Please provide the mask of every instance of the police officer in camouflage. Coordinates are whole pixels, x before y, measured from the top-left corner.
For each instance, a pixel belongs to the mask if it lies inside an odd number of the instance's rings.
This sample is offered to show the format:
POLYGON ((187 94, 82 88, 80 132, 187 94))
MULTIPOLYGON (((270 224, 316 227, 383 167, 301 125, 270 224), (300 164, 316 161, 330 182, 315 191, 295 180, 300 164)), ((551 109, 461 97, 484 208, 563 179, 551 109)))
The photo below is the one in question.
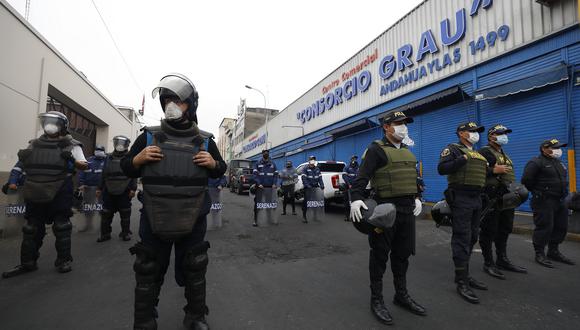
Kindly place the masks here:
POLYGON ((18 155, 23 171, 27 176, 22 189, 24 200, 26 204, 25 223, 22 229, 23 235, 20 258, 21 264, 1 275, 6 278, 37 270, 37 260, 39 256, 39 250, 43 243, 43 239, 46 234, 45 225, 52 224, 52 228, 55 238, 55 245, 57 252, 57 258, 54 264, 58 272, 63 273, 72 271, 71 238, 72 225, 69 219, 72 215, 73 182, 72 177, 75 168, 82 170, 87 169, 87 163, 82 151, 80 142, 74 140, 68 131, 68 118, 60 112, 52 111, 38 115, 44 132, 40 137, 31 141, 27 149, 20 150, 18 155))
POLYGON ((567 169, 560 159, 563 153, 561 149, 567 147, 567 144, 560 143, 557 139, 543 141, 540 147, 540 155, 530 160, 525 167, 521 182, 532 192, 531 207, 533 211, 535 227, 532 240, 535 252, 535 261, 541 265, 550 268, 555 267, 550 260, 572 265, 576 264, 559 251, 559 246, 566 237, 568 225, 568 212, 564 200, 568 193, 567 169), (546 244, 548 248, 547 259, 545 252, 546 244))
POLYGON ((143 208, 141 213, 139 233, 141 241, 129 250, 137 257, 133 266, 136 281, 134 313, 134 329, 157 329, 157 305, 159 295, 170 260, 172 249, 175 245, 175 278, 179 286, 184 286, 186 300, 184 326, 188 329, 209 329, 205 316, 209 311, 206 304, 206 276, 209 242, 204 240, 207 226, 206 217, 211 208, 211 200, 208 191, 208 177, 219 178, 226 172, 226 165, 221 156, 211 134, 198 129, 196 112, 198 103, 198 94, 192 82, 182 74, 170 74, 163 77, 153 92, 153 97, 159 96, 165 118, 158 127, 148 127, 136 140, 130 151, 121 161, 121 167, 126 175, 133 178, 141 177, 143 185, 143 208))
POLYGON ((358 175, 352 186, 351 218, 356 227, 361 223, 361 209, 369 209, 364 200, 367 186, 370 181, 376 203, 380 204, 391 203, 396 206, 396 216, 394 226, 384 229, 374 228, 362 232, 368 233, 368 240, 370 248, 369 263, 370 286, 371 292, 371 310, 381 323, 390 324, 394 323, 392 317, 383 300, 383 284, 382 279, 386 269, 387 262, 390 256, 395 292, 393 302, 417 315, 426 315, 425 308, 413 300, 408 293, 406 277, 409 264, 408 258, 415 253, 415 217, 421 213, 422 205, 418 193, 416 165, 417 160, 402 141, 408 136, 407 124, 413 123, 413 119, 407 116, 402 112, 390 112, 383 120, 384 138, 371 143, 363 155, 361 165, 358 171, 358 175))
POLYGON ((111 226, 115 213, 119 212, 121 229, 119 236, 123 241, 130 241, 132 233, 130 229, 131 205, 131 200, 135 195, 137 188, 136 179, 127 177, 121 168, 121 161, 129 151, 130 139, 122 135, 118 135, 113 138, 114 151, 106 157, 103 168, 102 178, 97 191, 97 195, 102 195, 103 205, 103 209, 101 213, 101 222, 100 235, 96 242, 104 242, 111 239, 112 226, 111 226))
POLYGON ((479 303, 479 298, 471 289, 487 290, 487 286, 471 277, 469 273, 469 261, 474 246, 478 239, 482 206, 481 194, 486 182, 486 177, 488 165, 486 158, 472 148, 479 140, 479 133, 484 132, 484 127, 478 125, 474 122, 468 122, 458 125, 456 132, 460 142, 447 145, 441 153, 438 168, 439 175, 447 175, 448 187, 444 194, 452 212, 452 236, 451 243, 455 273, 455 281, 458 293, 462 298, 471 303, 479 303))
POLYGON ((482 220, 479 241, 484 260, 484 272, 499 279, 505 279, 505 275, 499 269, 520 273, 528 273, 525 268, 514 265, 507 256, 507 240, 513 229, 513 225, 515 209, 500 209, 502 196, 507 193, 509 185, 516 181, 512 161, 503 148, 509 141, 508 135, 513 131, 500 123, 491 127, 488 131, 488 145, 480 149, 479 153, 486 158, 488 165, 485 189, 484 209, 488 207, 489 211, 482 220), (493 244, 495 244, 497 258, 494 262, 493 255, 493 244))

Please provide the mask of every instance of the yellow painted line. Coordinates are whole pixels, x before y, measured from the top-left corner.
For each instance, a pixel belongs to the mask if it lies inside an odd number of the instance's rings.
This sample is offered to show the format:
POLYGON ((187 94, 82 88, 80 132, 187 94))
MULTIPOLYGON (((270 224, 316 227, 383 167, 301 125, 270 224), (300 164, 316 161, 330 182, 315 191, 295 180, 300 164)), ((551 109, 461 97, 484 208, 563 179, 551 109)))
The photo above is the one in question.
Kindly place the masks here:
POLYGON ((569 148, 568 153, 569 183, 569 191, 572 192, 576 192, 577 190, 576 183, 576 179, 575 150, 569 148))

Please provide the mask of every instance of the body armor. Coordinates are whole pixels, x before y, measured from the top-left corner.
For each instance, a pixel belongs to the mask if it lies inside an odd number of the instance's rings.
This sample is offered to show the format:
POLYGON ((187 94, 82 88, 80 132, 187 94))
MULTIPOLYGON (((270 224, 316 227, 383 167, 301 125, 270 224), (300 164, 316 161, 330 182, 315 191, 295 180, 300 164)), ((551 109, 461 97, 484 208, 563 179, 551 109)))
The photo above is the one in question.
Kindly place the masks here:
POLYGON ((62 186, 70 171, 69 163, 73 160, 71 152, 74 145, 79 144, 69 135, 56 139, 49 139, 43 135, 39 138, 31 141, 29 148, 18 151, 18 156, 23 165, 23 169, 28 175, 23 187, 23 197, 26 202, 41 203, 47 203, 52 201, 62 186))
POLYGON ((476 151, 470 150, 465 146, 457 144, 452 144, 461 151, 461 153, 467 156, 467 164, 460 169, 455 173, 448 175, 448 183, 451 185, 462 185, 484 187, 486 182, 487 166, 487 160, 480 154, 476 151))
POLYGON ((496 165, 503 165, 507 166, 510 170, 505 174, 495 174, 491 177, 487 177, 486 186, 497 186, 501 184, 507 187, 511 183, 516 181, 515 176, 512 160, 505 153, 497 151, 494 147, 487 146, 483 148, 486 148, 493 154, 496 159, 496 165))
POLYGON ((131 180, 131 179, 126 176, 122 170, 120 164, 122 159, 124 155, 120 155, 110 154, 106 162, 106 167, 104 168, 103 175, 104 184, 106 188, 108 193, 112 195, 120 195, 126 192, 128 186, 131 180))
POLYGON ((417 194, 417 185, 416 158, 408 149, 404 148, 398 149, 385 145, 383 141, 375 141, 385 153, 388 160, 387 164, 377 170, 371 180, 371 185, 375 191, 379 198, 389 198, 401 196, 412 196, 417 194))
POLYGON ((144 208, 152 229, 153 233, 166 240, 176 240, 191 232, 201 212, 205 200, 208 183, 208 172, 206 168, 198 166, 193 163, 193 157, 204 148, 205 138, 200 133, 196 125, 189 129, 183 130, 177 130, 162 121, 161 126, 146 129, 147 133, 152 135, 152 144, 160 148, 164 156, 162 160, 144 165, 142 169, 142 178, 144 193, 144 208))

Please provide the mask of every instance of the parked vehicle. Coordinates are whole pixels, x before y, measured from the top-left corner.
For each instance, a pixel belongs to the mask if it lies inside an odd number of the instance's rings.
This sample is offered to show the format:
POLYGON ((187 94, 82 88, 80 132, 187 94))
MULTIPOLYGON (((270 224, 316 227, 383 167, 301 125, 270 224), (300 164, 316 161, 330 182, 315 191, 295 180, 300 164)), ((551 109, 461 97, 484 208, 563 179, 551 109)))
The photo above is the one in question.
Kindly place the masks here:
POLYGON ((232 179, 233 175, 237 172, 238 169, 243 168, 248 169, 252 169, 254 164, 254 162, 250 160, 244 159, 232 159, 228 164, 227 177, 228 187, 232 188, 231 187, 232 179))
POLYGON ((230 186, 230 191, 235 192, 240 195, 249 190, 250 186, 256 182, 253 177, 252 168, 238 168, 231 177, 230 186))
MULTIPOLYGON (((325 201, 343 203, 343 192, 339 190, 340 185, 344 183, 342 176, 346 165, 344 162, 330 161, 318 161, 318 166, 320 169, 325 188, 324 193, 325 201)), ((304 170, 308 165, 308 163, 303 163, 296 168, 299 176, 299 180, 295 187, 296 200, 299 200, 303 198, 303 184, 300 178, 304 170)))

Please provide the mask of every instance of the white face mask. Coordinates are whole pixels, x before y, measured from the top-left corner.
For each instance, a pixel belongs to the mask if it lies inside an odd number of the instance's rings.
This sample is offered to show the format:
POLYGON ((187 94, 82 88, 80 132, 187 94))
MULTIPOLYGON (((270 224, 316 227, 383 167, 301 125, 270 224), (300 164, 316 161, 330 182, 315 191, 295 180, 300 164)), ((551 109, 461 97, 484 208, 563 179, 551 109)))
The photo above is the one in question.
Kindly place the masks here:
POLYGON ((57 134, 60 130, 60 129, 57 124, 49 123, 45 125, 44 125, 43 129, 45 133, 49 135, 53 135, 57 134))
POLYGON ((403 124, 401 125, 394 126, 394 131, 393 136, 400 141, 404 140, 408 135, 408 129, 406 125, 403 124))
POLYGON ((496 143, 499 145, 504 145, 508 144, 509 139, 507 135, 505 134, 501 135, 496 136, 496 143))
POLYGON ((316 161, 314 160, 310 160, 309 163, 310 165, 314 165, 315 166, 316 165, 316 161))
POLYGON ((468 141, 472 144, 477 144, 475 143, 479 142, 480 137, 478 132, 469 132, 469 134, 468 141))
POLYGON ((551 156, 556 159, 560 159, 562 156, 562 149, 552 149, 552 153, 551 156))
POLYGON ((104 151, 98 150, 96 151, 95 151, 94 155, 96 156, 94 157, 100 158, 104 158, 106 154, 105 153, 104 151))
POLYGON ((118 152, 122 152, 126 150, 125 146, 123 145, 117 145, 116 147, 115 145, 115 150, 118 152))
POLYGON ((179 119, 183 116, 181 109, 178 105, 173 102, 171 102, 166 105, 165 110, 165 118, 170 121, 179 119))

